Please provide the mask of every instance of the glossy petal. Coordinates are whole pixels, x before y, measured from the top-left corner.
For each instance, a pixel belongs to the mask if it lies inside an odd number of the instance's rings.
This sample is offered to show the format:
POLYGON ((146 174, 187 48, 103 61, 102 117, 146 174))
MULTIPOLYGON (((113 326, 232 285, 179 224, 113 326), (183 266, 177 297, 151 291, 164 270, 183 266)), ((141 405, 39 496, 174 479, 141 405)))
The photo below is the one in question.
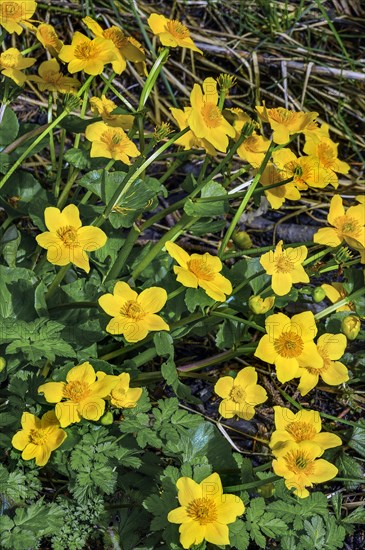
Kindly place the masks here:
POLYGON ((177 261, 180 266, 185 268, 186 270, 187 268, 188 262, 190 261, 190 257, 188 253, 175 243, 171 241, 169 241, 165 243, 165 247, 170 256, 177 261))
POLYGON ((190 517, 187 513, 187 509, 186 506, 182 506, 172 510, 169 512, 167 518, 169 522, 178 524, 183 523, 187 523, 192 521, 190 517))
POLYGON ((335 229, 331 228, 320 228, 314 235, 312 240, 316 243, 321 244, 326 246, 335 247, 341 244, 341 240, 338 235, 335 229))
POLYGON ((243 502, 237 495, 231 494, 224 494, 221 501, 218 504, 216 501, 217 509, 217 522, 226 524, 233 523, 237 517, 242 515, 245 511, 245 507, 243 502))
POLYGON ((215 522, 214 523, 210 523, 205 526, 205 540, 212 543, 216 545, 229 545, 229 530, 227 525, 223 525, 219 523, 215 522))
POLYGON ((13 447, 18 450, 22 450, 28 445, 30 441, 29 436, 29 432, 24 430, 19 430, 13 437, 11 442, 13 447))
POLYGON ((57 403, 62 400, 63 396, 63 392, 66 385, 64 382, 50 382, 40 386, 38 389, 38 393, 43 393, 45 398, 47 402, 52 403, 57 403))
POLYGON ((313 441, 319 445, 319 446, 325 450, 331 448, 337 447, 342 445, 342 441, 339 436, 336 435, 331 433, 323 432, 321 433, 317 433, 313 441))
POLYGON ((347 344, 347 339, 345 335, 340 333, 334 334, 327 333, 322 335, 318 338, 317 345, 318 350, 324 348, 326 354, 330 359, 335 360, 340 359, 343 355, 345 351, 347 344))
POLYGON ((113 293, 115 296, 120 296, 125 302, 130 301, 134 301, 136 300, 138 296, 137 292, 132 289, 127 283, 118 281, 120 282, 117 282, 114 288, 113 293))
POLYGON ((85 362, 81 364, 70 369, 70 370, 67 374, 66 378, 67 382, 76 381, 81 381, 85 382, 90 385, 94 383, 96 379, 96 375, 93 367, 89 362, 85 362))
POLYGON ((257 348, 254 355, 260 359, 269 363, 274 363, 276 358, 279 355, 275 349, 273 342, 268 334, 263 336, 260 340, 257 348))
POLYGON ((178 266, 174 266, 174 272, 177 276, 176 280, 182 284, 184 286, 190 288, 198 288, 198 280, 196 276, 191 272, 187 269, 178 266))
POLYGON ((230 376, 224 376, 226 377, 221 377, 216 383, 214 387, 214 392, 219 396, 223 398, 228 398, 230 394, 233 387, 234 381, 234 379, 230 376))
POLYGON ((48 461, 50 459, 51 451, 48 446, 49 445, 38 445, 37 448, 35 456, 35 461, 37 465, 37 466, 41 467, 45 465, 48 461))
MULTIPOLYGON (((80 416, 89 420, 94 421, 98 420, 104 413, 105 407, 105 402, 102 398, 91 395, 90 397, 84 400, 80 403, 78 408, 78 412, 80 416)), ((102 383, 103 381, 99 382, 102 383)))
POLYGON ((143 310, 147 313, 156 313, 160 311, 164 306, 166 302, 167 298, 167 293, 165 289, 158 287, 152 287, 142 291, 138 297, 137 301, 141 306, 143 310))
POLYGON ((69 401, 57 403, 55 410, 56 415, 60 423, 61 428, 68 427, 70 424, 81 421, 81 417, 78 411, 79 404, 69 401))
POLYGON ((336 466, 327 461, 323 459, 319 459, 315 461, 314 467, 314 471, 311 475, 310 478, 313 483, 321 483, 329 480, 333 478, 338 474, 338 470, 336 466))
POLYGON ((24 449, 22 453, 22 459, 25 460, 30 460, 36 457, 38 448, 38 445, 32 444, 34 443, 29 443, 24 449))
POLYGON ((200 484, 201 489, 203 498, 212 498, 221 501, 223 490, 222 483, 219 474, 213 473, 202 481, 200 484))
POLYGON ((202 490, 199 484, 198 484, 189 477, 182 477, 177 480, 176 485, 179 492, 178 495, 178 499, 181 506, 188 506, 190 502, 196 499, 202 498, 202 490))
POLYGON ((204 540, 205 536, 205 526, 200 526, 200 524, 194 521, 190 521, 190 522, 182 524, 179 529, 180 533, 180 542, 184 549, 188 549, 194 544, 200 544, 204 540))
POLYGON ((320 372, 321 377, 325 383, 329 385, 336 386, 345 382, 349 380, 348 370, 347 367, 340 362, 336 361, 332 361, 328 369, 320 372))
POLYGON ((313 374, 306 369, 299 369, 300 381, 299 385, 298 386, 298 390, 302 396, 304 396, 308 394, 318 383, 319 378, 319 374, 313 374))
POLYGON ((98 302, 101 308, 109 315, 113 317, 116 317, 120 315, 121 308, 124 302, 120 297, 109 293, 110 294, 105 294, 99 297, 98 302))
POLYGON ((23 429, 28 431, 32 429, 38 429, 41 427, 41 423, 39 418, 32 414, 27 412, 23 412, 21 419, 21 424, 23 429))
POLYGON ((273 273, 271 285, 274 292, 279 296, 283 296, 289 293, 292 287, 293 281, 291 273, 273 273))
POLYGON ((253 385, 246 387, 245 394, 246 392, 246 396, 245 398, 247 403, 253 406, 253 407, 259 404, 264 403, 267 399, 267 393, 265 389, 261 386, 259 385, 253 385))
POLYGON ((199 280, 199 287, 200 287, 206 291, 207 295, 213 299, 214 300, 222 302, 226 301, 227 297, 225 293, 223 292, 222 291, 218 285, 216 285, 214 281, 207 281, 200 279, 199 280))
POLYGON ((257 373, 254 367, 249 366, 244 368, 238 372, 236 377, 234 380, 234 385, 237 386, 241 386, 245 388, 248 386, 252 386, 257 384, 257 373))
POLYGON ((152 13, 147 20, 147 22, 151 29, 154 34, 156 35, 160 33, 165 32, 167 20, 165 16, 159 14, 153 13, 152 13))
POLYGON ((295 415, 288 407, 274 406, 275 423, 276 431, 281 430, 285 431, 288 424, 291 422, 295 421, 296 417, 295 415))
POLYGON ((102 247, 106 244, 107 238, 106 234, 99 228, 91 226, 84 226, 79 229, 77 233, 80 246, 82 250, 87 251, 94 251, 102 247))
POLYGON ((151 331, 170 330, 169 326, 159 315, 153 314, 147 314, 143 320, 144 323, 147 330, 151 331))
POLYGON ((73 204, 70 204, 63 209, 62 214, 66 219, 67 220, 67 224, 65 225, 69 225, 76 229, 81 228, 81 223, 79 210, 77 206, 73 204))
POLYGON ((332 197, 330 204, 330 207, 328 217, 327 216, 328 221, 331 225, 335 225, 335 223, 334 223, 336 219, 345 215, 345 210, 343 204, 342 199, 340 195, 337 194, 332 197))
POLYGON ((323 359, 318 352, 316 344, 312 341, 304 343, 303 351, 297 359, 300 367, 309 367, 313 369, 321 369, 323 366, 323 359))
POLYGON ((286 358, 278 356, 275 361, 276 371, 278 380, 282 383, 287 382, 298 376, 299 368, 298 361, 294 358, 286 358))
POLYGON ((313 313, 310 311, 305 311, 305 312, 295 315, 291 319, 291 330, 298 334, 302 338, 303 342, 308 342, 312 340, 316 335, 318 331, 313 313))

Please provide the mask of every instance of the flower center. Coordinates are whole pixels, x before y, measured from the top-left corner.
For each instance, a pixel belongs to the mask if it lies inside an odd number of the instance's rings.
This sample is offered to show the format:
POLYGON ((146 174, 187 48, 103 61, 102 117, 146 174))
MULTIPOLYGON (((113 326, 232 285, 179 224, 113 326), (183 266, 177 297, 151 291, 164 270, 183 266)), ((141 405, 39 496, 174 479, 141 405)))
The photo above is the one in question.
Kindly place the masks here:
POLYGON ((45 45, 48 46, 53 46, 56 48, 58 47, 60 42, 57 36, 57 35, 53 29, 45 28, 39 30, 39 32, 45 45))
POLYGON ((275 264, 276 272, 281 273, 288 273, 292 272, 294 268, 294 264, 293 263, 285 254, 281 254, 275 261, 275 264))
POLYGON ((69 399, 75 403, 78 403, 86 398, 91 394, 89 384, 84 381, 77 381, 72 381, 67 384, 63 391, 63 396, 68 399, 69 399))
POLYGON ((111 393, 113 399, 117 401, 120 401, 124 400, 126 393, 126 391, 122 388, 114 388, 111 393))
POLYGON ((59 229, 58 228, 57 234, 62 241, 65 247, 75 247, 79 246, 78 239, 77 230, 72 226, 66 226, 59 229))
POLYGON ((235 387, 233 387, 230 393, 230 396, 233 401, 237 403, 242 404, 246 402, 246 392, 239 386, 235 387))
POLYGON ((294 451, 289 452, 284 458, 287 464, 289 470, 296 474, 300 474, 304 473, 309 476, 313 471, 314 462, 305 451, 299 449, 294 451))
POLYGON ((60 84, 62 81, 62 74, 58 72, 54 72, 50 71, 43 75, 43 80, 46 82, 53 84, 60 84))
POLYGON ((321 163, 324 167, 329 168, 333 165, 335 160, 336 160, 336 156, 333 149, 329 144, 325 143, 320 143, 318 146, 317 150, 318 158, 320 159, 321 163))
POLYGON ((204 259, 191 259, 187 264, 190 271, 195 274, 198 279, 209 281, 213 280, 215 275, 212 271, 211 267, 208 265, 204 259))
POLYGON ((295 442, 299 442, 307 440, 311 440, 315 437, 316 433, 314 426, 312 424, 305 422, 292 422, 286 427, 286 431, 290 433, 294 438, 295 442))
POLYGON ((87 61, 97 58, 100 53, 100 48, 99 48, 90 42, 85 41, 80 44, 75 48, 74 52, 74 56, 78 59, 83 60, 87 60, 87 61))
POLYGON ((216 128, 221 124, 222 116, 221 112, 217 105, 207 102, 209 103, 205 103, 201 110, 202 116, 207 127, 212 128, 216 128))
POLYGON ((187 515, 197 522, 201 525, 205 525, 213 522, 217 520, 217 511, 215 502, 211 499, 207 498, 198 498, 190 502, 187 507, 187 515))
POLYGON ((103 31, 103 36, 104 38, 112 40, 117 49, 120 49, 124 47, 128 44, 128 40, 121 29, 119 29, 115 26, 113 26, 103 31))
POLYGON ((119 150, 124 147, 124 143, 126 139, 125 133, 121 130, 111 129, 104 132, 101 136, 100 140, 107 145, 111 152, 115 150, 115 148, 119 150))
POLYGON ((1 54, 0 57, 0 66, 6 68, 16 68, 17 64, 17 57, 10 53, 4 52, 6 53, 1 54))
POLYGON ((39 445, 44 444, 47 438, 44 430, 36 429, 31 429, 29 435, 29 439, 31 444, 39 445))
POLYGON ((169 21, 168 21, 165 28, 171 35, 178 39, 182 39, 187 38, 191 35, 187 27, 185 26, 180 22, 176 20, 171 20, 169 21))
POLYGON ((2 6, 2 11, 1 15, 3 19, 11 19, 18 20, 23 18, 23 14, 22 3, 14 2, 5 2, 2 6))
POLYGON ((125 316, 133 319, 138 320, 142 319, 146 315, 140 304, 135 300, 128 300, 123 306, 120 311, 121 316, 125 316))
POLYGON ((296 116, 296 113, 281 107, 278 108, 270 109, 269 108, 268 113, 270 118, 279 123, 286 124, 288 124, 294 120, 296 116))
POLYGON ((289 358, 298 357, 302 352, 304 348, 304 344, 302 339, 299 335, 292 331, 283 332, 279 337, 275 339, 274 344, 275 349, 282 357, 289 358))
POLYGON ((354 218, 345 215, 339 217, 334 220, 334 225, 340 233, 344 235, 348 235, 354 238, 361 236, 361 227, 359 221, 354 218))

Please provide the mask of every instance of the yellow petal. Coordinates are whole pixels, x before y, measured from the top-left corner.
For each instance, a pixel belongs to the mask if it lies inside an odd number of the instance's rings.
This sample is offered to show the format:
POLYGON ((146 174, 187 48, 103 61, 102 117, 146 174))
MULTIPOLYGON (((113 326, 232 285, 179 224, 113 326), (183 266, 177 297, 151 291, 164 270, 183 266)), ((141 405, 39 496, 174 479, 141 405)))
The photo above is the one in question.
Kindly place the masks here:
POLYGON ((192 521, 190 515, 189 517, 187 513, 187 509, 184 505, 184 507, 180 507, 170 511, 168 514, 167 518, 169 522, 178 524, 191 522, 192 521))
POLYGON ((177 261, 179 265, 187 269, 188 262, 190 261, 190 257, 188 253, 175 243, 171 241, 167 241, 165 244, 165 247, 170 256, 177 261))
POLYGON ((114 295, 117 296, 121 297, 125 302, 131 301, 135 301, 136 300, 138 296, 137 292, 132 289, 128 284, 124 282, 118 281, 115 286, 113 290, 114 295))
POLYGON ((243 502, 237 495, 231 494, 224 494, 222 501, 217 504, 217 522, 224 524, 228 524, 234 522, 238 516, 240 516, 245 512, 245 507, 243 502))
POLYGON ((303 342, 308 342, 313 339, 316 335, 318 331, 313 313, 310 311, 305 311, 305 312, 295 315, 291 319, 291 326, 290 330, 294 331, 297 334, 302 338, 303 342))
POLYGON ((274 363, 275 360, 278 354, 273 344, 273 340, 268 334, 263 336, 260 340, 257 348, 254 355, 263 361, 270 363, 274 363))
POLYGON ((95 36, 103 37, 103 30, 101 26, 94 20, 90 17, 88 16, 81 19, 84 23, 91 31, 95 36))
POLYGON ((345 351, 347 344, 347 339, 345 335, 340 333, 336 334, 325 333, 319 337, 317 343, 317 348, 321 354, 321 350, 324 350, 326 355, 331 359, 334 360, 340 359, 343 355, 345 351))
POLYGON ((93 367, 89 362, 85 362, 81 364, 70 369, 70 370, 67 374, 66 378, 67 382, 78 381, 82 381, 90 385, 94 383, 96 379, 96 375, 93 367))
POLYGON ((54 207, 47 207, 44 212, 45 224, 48 230, 52 232, 56 232, 60 227, 67 225, 66 220, 64 215, 58 208, 54 207))
POLYGON ((313 473, 311 473, 310 478, 313 483, 321 483, 329 480, 333 478, 338 474, 338 470, 336 466, 327 461, 323 459, 317 459, 314 464, 313 473))
POLYGON ((41 467, 45 465, 48 461, 50 459, 51 451, 48 446, 49 445, 38 445, 35 456, 35 461, 37 465, 37 466, 41 467))
POLYGON ((195 481, 188 477, 182 477, 177 480, 176 484, 178 491, 178 497, 179 503, 183 506, 188 506, 193 500, 202 498, 202 493, 201 486, 195 482, 195 481))
POLYGON ((21 424, 23 429, 28 431, 34 429, 39 429, 41 426, 41 422, 39 418, 32 414, 27 412, 23 412, 21 419, 21 424))
POLYGON ((296 416, 289 408, 285 407, 278 406, 274 406, 275 424, 276 430, 280 431, 281 430, 286 430, 287 425, 292 422, 296 420, 296 416))
POLYGON ((159 316, 155 314, 148 314, 144 317, 143 321, 145 325, 145 328, 149 331, 156 331, 165 330, 169 331, 170 329, 168 324, 159 316))
POLYGON ((205 527, 205 540, 212 543, 212 544, 225 546, 229 544, 229 530, 227 526, 216 522, 208 523, 205 527))
POLYGON ((342 199, 340 195, 334 195, 331 200, 330 205, 329 213, 327 218, 328 222, 332 225, 336 225, 334 223, 336 219, 345 215, 345 208, 344 210, 342 199))
POLYGON ((90 269, 89 259, 87 254, 85 250, 84 250, 80 247, 69 248, 68 255, 69 261, 79 268, 84 270, 87 273, 89 273, 90 269))
POLYGON ((291 273, 272 273, 272 280, 271 285, 274 292, 279 296, 283 296, 289 293, 292 287, 293 282, 292 278, 291 273))
POLYGON ((261 386, 256 384, 255 385, 251 385, 246 387, 245 394, 246 392, 246 396, 245 398, 247 403, 253 406, 253 407, 259 404, 264 403, 267 399, 267 393, 265 389, 261 386))
POLYGON ((151 29, 154 34, 157 35, 166 31, 166 24, 168 20, 167 18, 162 15, 154 13, 152 13, 147 20, 147 22, 151 29))
POLYGON ((248 386, 256 385, 257 381, 257 374, 255 369, 256 368, 248 366, 250 367, 246 367, 238 372, 236 377, 234 380, 234 386, 240 386, 244 389, 248 386))
POLYGON ((233 418, 237 415, 239 415, 241 405, 238 403, 229 398, 226 398, 220 403, 219 408, 219 414, 225 418, 229 419, 233 418))
POLYGON ((329 385, 336 386, 345 382, 349 380, 348 370, 347 367, 340 362, 336 361, 331 361, 328 369, 320 372, 320 375, 324 382, 329 385))
POLYGON ((216 500, 221 501, 223 490, 222 483, 220 477, 218 473, 213 473, 202 481, 200 484, 201 489, 203 498, 212 498, 216 500))
POLYGON ((77 233, 79 243, 81 248, 86 251, 93 251, 98 249, 104 246, 107 240, 106 234, 99 228, 91 226, 84 226, 79 229, 77 233))
POLYGON ((47 429, 51 431, 60 429, 59 428, 59 423, 54 411, 54 410, 46 412, 42 417, 41 420, 41 429, 47 429))
POLYGON ((332 228, 320 228, 314 235, 312 240, 316 243, 321 244, 326 246, 335 247, 341 244, 341 240, 337 234, 336 230, 332 228))
POLYGON ((36 457, 38 448, 38 445, 32 444, 34 443, 29 443, 24 449, 22 453, 22 459, 25 460, 30 460, 36 457))
POLYGON ((317 374, 310 372, 306 369, 299 369, 300 381, 299 385, 298 386, 298 391, 300 392, 301 396, 304 396, 308 394, 318 383, 319 378, 319 374, 317 374))
POLYGON ((65 402, 61 402, 56 404, 55 411, 56 415, 60 423, 61 428, 68 427, 70 424, 82 421, 78 411, 79 403, 74 403, 70 401, 65 402))
POLYGON ((125 301, 118 296, 109 293, 103 295, 99 297, 98 302, 101 308, 109 315, 113 317, 116 317, 120 315, 121 308, 125 301))
POLYGON ((197 288, 198 286, 198 278, 190 271, 182 267, 176 266, 174 266, 174 272, 177 276, 177 281, 189 288, 197 288))
POLYGON ((219 396, 223 398, 228 398, 232 390, 233 386, 234 379, 230 376, 227 376, 220 378, 216 383, 214 387, 214 392, 219 396))
POLYGON ((204 540, 205 536, 206 526, 202 525, 195 521, 191 521, 181 524, 179 529, 180 533, 180 542, 183 548, 186 549, 190 548, 194 544, 200 544, 204 540))
POLYGON ((64 382, 49 382, 39 387, 38 390, 39 393, 43 393, 46 400, 50 403, 57 403, 62 400, 63 396, 63 392, 66 385, 64 382))
POLYGON ((28 445, 30 441, 29 436, 29 432, 24 430, 19 430, 13 437, 11 442, 13 447, 18 450, 22 450, 28 445))
POLYGON ((164 306, 166 302, 167 298, 167 293, 165 289, 158 287, 152 287, 142 291, 140 295, 138 296, 137 301, 141 306, 143 310, 147 313, 156 313, 160 311, 164 306))
POLYGON ((276 371, 278 380, 282 383, 287 382, 298 376, 299 367, 297 359, 293 358, 287 358, 278 356, 275 361, 276 371))
POLYGON ((103 398, 97 397, 93 394, 88 398, 79 403, 78 412, 81 417, 89 420, 94 421, 98 420, 104 413, 105 407, 105 402, 103 398))
POLYGON ((324 450, 342 445, 342 441, 339 436, 336 435, 331 433, 321 432, 323 433, 318 433, 313 440, 316 443, 324 450))
POLYGON ((298 362, 300 367, 309 367, 313 369, 321 369, 323 366, 323 359, 319 353, 316 346, 314 342, 310 341, 305 343, 302 352, 298 358, 298 362))

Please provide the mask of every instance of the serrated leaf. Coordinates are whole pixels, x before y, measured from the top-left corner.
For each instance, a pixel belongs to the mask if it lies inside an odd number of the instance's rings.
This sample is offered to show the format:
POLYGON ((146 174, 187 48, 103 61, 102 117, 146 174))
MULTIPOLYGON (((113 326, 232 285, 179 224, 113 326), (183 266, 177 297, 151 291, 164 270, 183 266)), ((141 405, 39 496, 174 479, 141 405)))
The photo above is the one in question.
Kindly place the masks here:
POLYGON ((360 456, 365 457, 365 423, 362 419, 358 424, 353 430, 351 438, 348 444, 351 448, 355 450, 360 456))
POLYGON ((365 508, 364 506, 360 506, 357 508, 346 517, 342 519, 342 523, 351 524, 365 524, 365 508))
POLYGON ((238 550, 247 550, 249 543, 250 538, 244 523, 242 520, 238 520, 233 523, 229 525, 229 533, 230 544, 232 548, 236 548, 238 550))
POLYGON ((304 520, 304 527, 306 534, 301 536, 300 539, 301 543, 314 550, 322 550, 324 547, 326 532, 324 525, 323 519, 319 516, 315 516, 309 520, 304 520))

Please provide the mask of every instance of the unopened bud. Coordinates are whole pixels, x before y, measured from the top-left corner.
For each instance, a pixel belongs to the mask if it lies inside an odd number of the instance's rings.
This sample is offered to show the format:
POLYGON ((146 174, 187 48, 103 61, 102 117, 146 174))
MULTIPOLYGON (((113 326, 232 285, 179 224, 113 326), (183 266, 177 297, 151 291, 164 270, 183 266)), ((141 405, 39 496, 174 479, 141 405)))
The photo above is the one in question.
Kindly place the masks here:
POLYGON ((6 360, 2 357, 0 357, 0 372, 1 372, 5 369, 6 365, 6 360))
POLYGON ((232 239, 234 243, 238 249, 243 250, 252 248, 252 241, 250 236, 247 232, 243 231, 237 231, 232 235, 232 239))
POLYGON ((313 291, 312 295, 313 297, 314 302, 318 303, 322 301, 326 296, 325 290, 321 287, 316 287, 313 291))
POLYGON ((269 498, 273 496, 275 492, 275 487, 273 483, 268 483, 258 488, 257 490, 260 495, 265 498, 269 498))
POLYGON ((102 425, 110 425, 113 423, 114 419, 113 414, 109 411, 108 410, 100 419, 100 421, 102 425))
POLYGON ((236 81, 236 77, 233 76, 225 73, 221 73, 223 74, 220 74, 217 80, 220 88, 224 93, 227 93, 231 87, 235 85, 236 81))
POLYGON ((251 296, 249 299, 249 306, 252 312, 256 314, 264 314, 270 310, 273 306, 275 301, 275 297, 273 296, 268 297, 263 299, 259 296, 251 296))
POLYGON ((171 132, 171 127, 169 123, 168 122, 164 122, 159 126, 154 128, 154 139, 158 142, 166 138, 171 132))
POLYGON ((349 340, 355 340, 357 337, 360 331, 361 326, 361 322, 359 317, 352 315, 346 317, 342 320, 341 327, 342 332, 344 333, 349 340))

